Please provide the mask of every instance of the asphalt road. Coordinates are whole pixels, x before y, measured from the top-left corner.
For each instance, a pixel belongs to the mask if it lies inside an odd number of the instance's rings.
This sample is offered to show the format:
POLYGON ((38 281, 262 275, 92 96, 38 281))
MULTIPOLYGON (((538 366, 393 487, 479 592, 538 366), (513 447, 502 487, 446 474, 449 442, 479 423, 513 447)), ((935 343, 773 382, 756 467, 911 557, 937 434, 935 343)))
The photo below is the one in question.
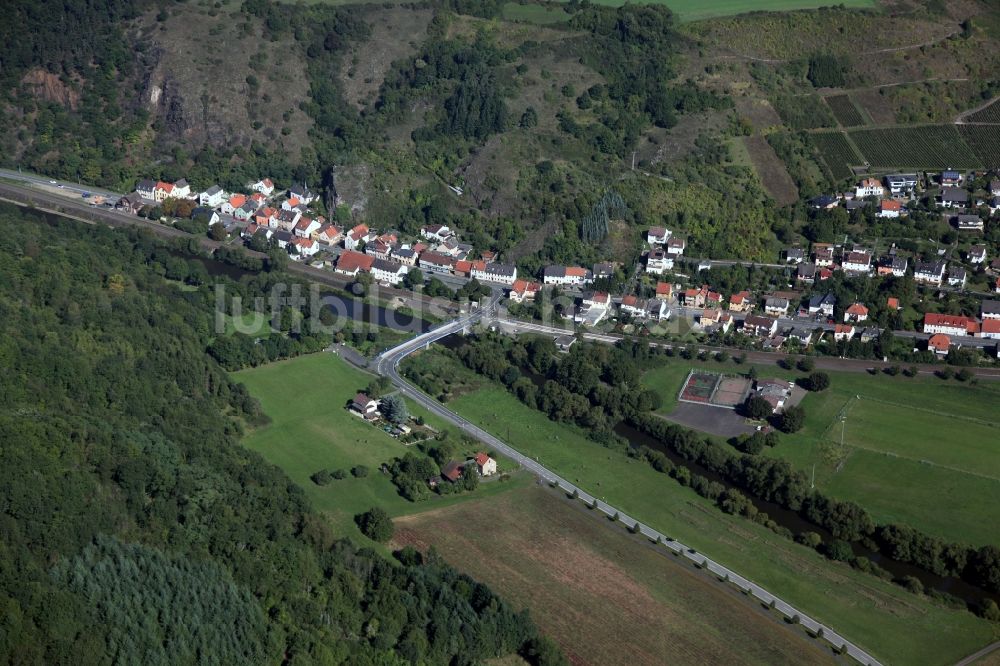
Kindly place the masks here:
POLYGON ((466 327, 476 325, 486 317, 493 317, 501 295, 495 291, 489 305, 425 333, 383 353, 372 362, 374 369, 380 374, 389 378, 400 392, 434 414, 507 457, 553 486, 595 507, 609 517, 617 515, 620 522, 656 542, 752 595, 765 605, 774 604, 775 609, 789 619, 798 617, 801 624, 811 632, 818 634, 834 648, 842 648, 858 662, 872 666, 882 666, 875 658, 834 631, 747 579, 691 548, 634 519, 624 512, 599 499, 545 467, 536 460, 521 453, 503 441, 452 411, 408 382, 399 372, 399 364, 406 356, 466 327))

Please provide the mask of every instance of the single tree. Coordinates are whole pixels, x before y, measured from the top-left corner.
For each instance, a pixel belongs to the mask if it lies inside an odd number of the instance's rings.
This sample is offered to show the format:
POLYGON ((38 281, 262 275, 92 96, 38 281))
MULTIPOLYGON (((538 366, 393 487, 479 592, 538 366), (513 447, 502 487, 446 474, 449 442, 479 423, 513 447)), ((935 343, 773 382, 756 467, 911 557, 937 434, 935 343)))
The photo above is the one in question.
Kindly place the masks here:
POLYGON ((375 507, 366 512, 355 516, 355 521, 362 533, 369 538, 380 543, 384 543, 388 541, 392 538, 394 530, 392 520, 385 510, 379 507, 375 507))
POLYGON ((395 424, 399 424, 405 422, 409 417, 408 409, 404 400, 399 394, 393 394, 382 398, 380 405, 380 410, 386 419, 395 424))

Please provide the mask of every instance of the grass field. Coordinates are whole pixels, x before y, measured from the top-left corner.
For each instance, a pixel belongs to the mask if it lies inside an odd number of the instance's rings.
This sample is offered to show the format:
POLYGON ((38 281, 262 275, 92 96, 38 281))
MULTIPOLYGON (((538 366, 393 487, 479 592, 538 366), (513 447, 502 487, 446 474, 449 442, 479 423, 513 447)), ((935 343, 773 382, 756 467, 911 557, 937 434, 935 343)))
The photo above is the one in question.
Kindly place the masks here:
POLYGON ((846 136, 843 132, 819 132, 809 134, 809 140, 816 148, 822 159, 830 170, 834 178, 838 180, 850 177, 853 173, 851 167, 861 163, 862 159, 846 136))
POLYGON ((700 497, 644 464, 590 442, 578 429, 549 421, 542 413, 524 406, 502 388, 487 387, 449 402, 449 407, 482 426, 502 435, 514 446, 569 479, 661 531, 683 541, 762 584, 850 637, 889 664, 948 664, 994 639, 994 627, 966 612, 940 607, 873 577, 827 561, 814 552, 742 519, 728 516, 700 497))
MULTIPOLYGON (((802 404, 807 413, 805 429, 794 435, 782 436, 780 444, 768 454, 783 457, 810 474, 815 470, 817 487, 837 498, 857 501, 882 522, 903 522, 943 538, 979 545, 998 542, 996 527, 1000 503, 1000 421, 995 416, 995 406, 1000 399, 1000 384, 984 381, 973 386, 929 377, 909 378, 833 372, 829 391, 807 395, 802 404), (844 444, 840 444, 842 427, 844 444)), ((691 366, 721 371, 747 371, 739 366, 676 360, 665 367, 647 373, 643 381, 663 397, 663 414, 668 414, 676 404, 676 394, 691 366)), ((772 367, 758 367, 759 376, 797 377, 803 374, 772 367)))
POLYGON ((560 643, 573 665, 653 665, 666 663, 819 664, 833 662, 832 653, 750 600, 621 529, 610 528, 606 520, 558 494, 531 487, 495 497, 408 517, 397 522, 397 543, 414 545, 423 550, 432 545, 447 561, 488 584, 515 605, 527 607, 544 633, 560 643), (489 529, 468 529, 480 523, 483 515, 490 516, 489 529))
POLYGON ((905 167, 935 169, 954 168, 982 168, 982 161, 964 141, 955 125, 927 125, 923 126, 854 130, 849 132, 850 137, 870 165, 875 168, 901 168, 905 167))
POLYGON ((270 320, 266 317, 261 317, 252 312, 246 313, 238 319, 228 314, 224 315, 225 325, 225 335, 231 335, 237 331, 249 336, 257 338, 265 338, 270 336, 273 332, 270 320))
MULTIPOLYGON (((304 489, 315 507, 329 517, 338 534, 364 539, 353 523, 353 516, 374 506, 381 506, 394 516, 450 505, 480 494, 489 495, 526 483, 527 478, 515 475, 512 481, 483 484, 474 495, 435 496, 424 502, 412 503, 399 496, 389 477, 377 471, 381 464, 405 453, 408 449, 396 440, 352 415, 342 406, 369 383, 371 376, 353 368, 333 354, 320 353, 301 357, 235 373, 234 379, 245 384, 272 420, 272 424, 248 434, 243 444, 284 470, 295 483, 304 489), (317 486, 308 477, 320 469, 348 469, 357 465, 367 466, 370 471, 368 477, 334 480, 325 486, 317 486)), ((433 425, 435 420, 410 404, 411 413, 424 415, 433 425)))

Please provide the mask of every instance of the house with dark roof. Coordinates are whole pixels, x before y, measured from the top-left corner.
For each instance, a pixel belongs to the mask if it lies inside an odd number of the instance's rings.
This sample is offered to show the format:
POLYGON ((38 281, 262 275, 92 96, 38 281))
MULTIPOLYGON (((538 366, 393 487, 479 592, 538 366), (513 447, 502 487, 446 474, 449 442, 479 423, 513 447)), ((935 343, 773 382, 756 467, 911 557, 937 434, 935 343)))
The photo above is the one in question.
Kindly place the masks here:
POLYGON ((945 208, 955 208, 964 209, 968 207, 969 201, 969 193, 964 189, 955 187, 942 190, 938 196, 938 201, 939 205, 945 208))
POLYGON ((445 480, 454 483, 460 480, 464 469, 464 465, 457 462, 458 461, 451 460, 441 468, 441 477, 445 480))
POLYGON ((372 416, 377 412, 378 406, 377 402, 364 393, 357 393, 350 403, 351 410, 363 416, 368 417, 372 416))

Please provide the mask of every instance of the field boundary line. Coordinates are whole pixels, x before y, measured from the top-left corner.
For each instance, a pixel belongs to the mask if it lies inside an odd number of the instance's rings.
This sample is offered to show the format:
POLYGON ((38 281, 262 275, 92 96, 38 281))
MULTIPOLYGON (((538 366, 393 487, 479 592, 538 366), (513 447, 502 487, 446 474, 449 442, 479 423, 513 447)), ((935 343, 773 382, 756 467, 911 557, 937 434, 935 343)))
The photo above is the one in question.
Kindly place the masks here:
POLYGON ((1000 428, 1000 423, 990 421, 976 417, 951 414, 945 412, 932 409, 899 403, 884 399, 867 396, 860 396, 867 400, 883 404, 910 409, 915 411, 927 413, 936 416, 940 416, 996 428, 1000 428))
MULTIPOLYGON (((863 451, 887 457, 895 458, 919 464, 942 469, 959 474, 975 477, 994 482, 1000 483, 1000 478, 938 463, 927 460, 893 452, 856 444, 845 443, 844 447, 859 451, 863 451)), ((839 445, 839 441, 832 438, 823 438, 827 441, 839 445)))

